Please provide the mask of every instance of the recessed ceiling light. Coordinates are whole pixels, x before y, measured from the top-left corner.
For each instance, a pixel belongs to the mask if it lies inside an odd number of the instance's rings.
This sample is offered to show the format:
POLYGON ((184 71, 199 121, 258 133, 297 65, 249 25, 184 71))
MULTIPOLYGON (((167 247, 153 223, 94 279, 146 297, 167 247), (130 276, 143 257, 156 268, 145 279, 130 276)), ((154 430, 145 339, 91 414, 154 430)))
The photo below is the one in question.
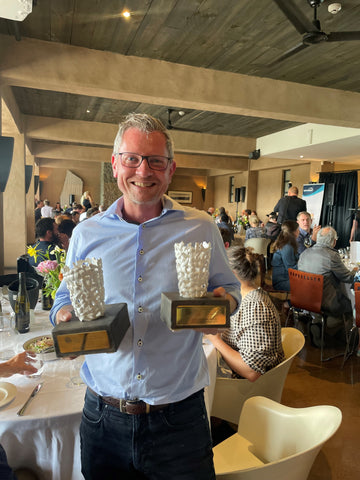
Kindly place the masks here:
POLYGON ((302 155, 300 155, 300 158, 304 158, 304 156, 302 155))
POLYGON ((87 108, 86 113, 90 113, 90 110, 88 109, 87 108))
POLYGON ((126 10, 122 12, 122 16, 126 18, 129 18, 131 15, 129 11, 127 10, 126 10))

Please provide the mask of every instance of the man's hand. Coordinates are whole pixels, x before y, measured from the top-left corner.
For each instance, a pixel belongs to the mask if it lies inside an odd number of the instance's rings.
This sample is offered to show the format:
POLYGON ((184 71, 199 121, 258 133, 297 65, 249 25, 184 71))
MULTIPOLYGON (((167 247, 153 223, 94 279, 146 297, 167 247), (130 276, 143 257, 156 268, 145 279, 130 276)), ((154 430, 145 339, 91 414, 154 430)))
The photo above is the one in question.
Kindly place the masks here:
POLYGON ((321 229, 321 225, 318 225, 314 226, 311 238, 315 243, 317 239, 317 235, 320 229, 321 229))
POLYGON ((65 306, 59 309, 56 315, 56 324, 58 324, 61 322, 66 322, 70 321, 72 317, 73 307, 70 303, 69 305, 65 305, 65 306))

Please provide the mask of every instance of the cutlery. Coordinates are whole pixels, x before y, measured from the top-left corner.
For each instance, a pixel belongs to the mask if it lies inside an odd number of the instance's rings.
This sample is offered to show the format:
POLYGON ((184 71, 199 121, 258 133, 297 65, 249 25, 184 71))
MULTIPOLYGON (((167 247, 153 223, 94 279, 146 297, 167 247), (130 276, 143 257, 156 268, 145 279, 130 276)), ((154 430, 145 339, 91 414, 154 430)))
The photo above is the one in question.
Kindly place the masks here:
POLYGON ((42 388, 43 384, 44 383, 39 383, 33 390, 30 395, 29 397, 23 406, 17 413, 18 416, 23 416, 27 407, 28 406, 30 402, 40 390, 42 388))

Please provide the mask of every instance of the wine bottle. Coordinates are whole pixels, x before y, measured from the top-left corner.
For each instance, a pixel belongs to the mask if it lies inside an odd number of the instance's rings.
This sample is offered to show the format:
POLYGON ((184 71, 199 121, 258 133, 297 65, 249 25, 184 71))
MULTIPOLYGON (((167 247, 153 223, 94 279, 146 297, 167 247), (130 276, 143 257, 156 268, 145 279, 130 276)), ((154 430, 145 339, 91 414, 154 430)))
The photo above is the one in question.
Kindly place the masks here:
POLYGON ((26 276, 25 272, 19 272, 19 285, 17 297, 15 304, 15 327, 19 333, 25 333, 29 331, 30 327, 30 304, 29 299, 26 288, 26 276))

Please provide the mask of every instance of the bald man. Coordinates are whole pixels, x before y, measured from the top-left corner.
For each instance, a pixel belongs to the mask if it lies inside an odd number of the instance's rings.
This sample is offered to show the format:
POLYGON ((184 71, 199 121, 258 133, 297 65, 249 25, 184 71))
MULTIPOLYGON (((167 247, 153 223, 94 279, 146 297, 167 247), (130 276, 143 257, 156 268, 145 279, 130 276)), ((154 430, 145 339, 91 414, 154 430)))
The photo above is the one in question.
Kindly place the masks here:
POLYGON ((281 198, 277 203, 273 210, 278 213, 277 222, 280 224, 287 220, 297 220, 297 216, 299 212, 307 210, 306 201, 305 201, 298 197, 298 189, 295 185, 289 188, 287 196, 281 198))

